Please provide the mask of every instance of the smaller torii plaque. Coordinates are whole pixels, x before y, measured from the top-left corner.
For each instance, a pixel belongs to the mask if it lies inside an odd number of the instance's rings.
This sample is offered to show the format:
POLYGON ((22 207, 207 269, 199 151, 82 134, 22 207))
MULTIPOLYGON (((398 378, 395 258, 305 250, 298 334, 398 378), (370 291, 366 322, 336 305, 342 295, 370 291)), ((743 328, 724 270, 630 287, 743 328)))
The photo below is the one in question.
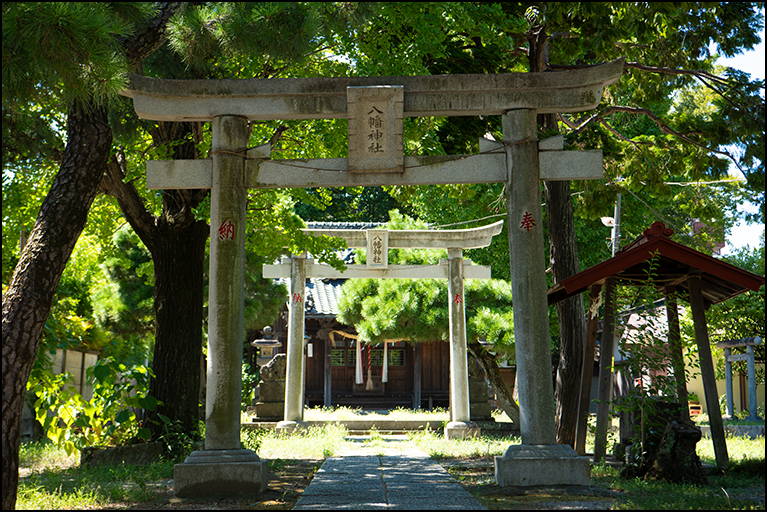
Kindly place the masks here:
POLYGON ((347 87, 348 145, 348 171, 402 172, 404 168, 403 145, 403 124, 404 86, 381 86, 359 87, 347 87))
POLYGON ((366 230, 367 242, 367 264, 368 268, 388 268, 389 231, 384 229, 370 229, 366 230))

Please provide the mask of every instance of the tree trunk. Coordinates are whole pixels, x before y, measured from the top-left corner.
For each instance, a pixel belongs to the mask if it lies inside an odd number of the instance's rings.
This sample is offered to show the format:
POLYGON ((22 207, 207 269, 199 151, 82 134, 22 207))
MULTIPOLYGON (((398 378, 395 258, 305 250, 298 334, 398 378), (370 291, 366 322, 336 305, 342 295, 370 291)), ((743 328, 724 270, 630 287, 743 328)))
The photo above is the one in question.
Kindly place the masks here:
MULTIPOLYGON (((205 248, 209 232, 208 224, 203 221, 196 221, 183 226, 173 223, 163 222, 164 215, 158 222, 152 254, 155 274, 155 290, 154 303, 156 326, 154 353, 152 365, 155 376, 150 382, 150 394, 162 403, 154 412, 149 414, 149 419, 157 419, 157 413, 179 422, 181 431, 190 435, 196 432, 199 418, 200 362, 202 355, 202 339, 205 248)), ((162 433, 162 422, 147 425, 156 437, 162 433)))
MULTIPOLYGON (((560 337, 560 356, 557 371, 555 391, 556 403, 557 442, 575 447, 579 405, 583 355, 586 329, 586 323, 582 296, 580 294, 556 303, 560 337)), ((577 242, 574 230, 573 212, 569 181, 546 183, 548 219, 548 232, 550 243, 551 264, 555 283, 573 275, 578 272, 577 242)))
MULTIPOLYGON (((133 185, 124 181, 126 165, 122 154, 118 154, 110 163, 102 190, 116 198, 123 214, 151 253, 154 266, 155 286, 154 304, 155 314, 155 342, 152 366, 155 377, 150 380, 149 394, 162 403, 155 411, 149 413, 147 425, 155 439, 162 435, 164 425, 157 414, 162 414, 178 424, 182 433, 192 435, 196 432, 199 418, 202 347, 203 304, 204 300, 205 252, 209 229, 207 222, 195 220, 193 209, 208 195, 208 190, 167 190, 163 192, 163 206, 160 216, 155 218, 148 212, 133 185)), ((199 136, 198 127, 191 123, 161 123, 151 132, 156 145, 161 146, 176 141, 174 159, 194 159, 197 155, 195 143, 199 136)))
MULTIPOLYGON (((556 439, 559 444, 568 444, 575 447, 583 356, 586 328, 583 300, 580 294, 557 303, 557 312, 560 336, 560 354, 555 387, 556 409, 556 439)), ((579 265, 569 181, 551 181, 545 183, 551 266, 555 283, 567 278, 578 272, 579 265)), ((528 37, 530 46, 529 61, 531 72, 545 72, 548 66, 547 35, 544 28, 534 27, 528 37)), ((555 114, 538 115, 540 129, 548 133, 556 131, 558 127, 555 114)))
POLYGON ((106 110, 77 103, 69 109, 67 120, 67 142, 62 163, 51 188, 42 205, 32 232, 11 278, 8 289, 3 298, 2 343, 2 467, 2 509, 15 510, 18 482, 18 456, 22 411, 26 386, 36 355, 43 328, 51 308, 52 300, 67 262, 86 223, 89 209, 96 195, 111 146, 112 134, 108 124, 106 110))
POLYGON ((520 425, 520 414, 519 407, 512 397, 512 392, 504 381, 497 363, 495 359, 478 341, 467 339, 467 349, 477 360, 487 376, 498 400, 498 403, 514 424, 520 425))

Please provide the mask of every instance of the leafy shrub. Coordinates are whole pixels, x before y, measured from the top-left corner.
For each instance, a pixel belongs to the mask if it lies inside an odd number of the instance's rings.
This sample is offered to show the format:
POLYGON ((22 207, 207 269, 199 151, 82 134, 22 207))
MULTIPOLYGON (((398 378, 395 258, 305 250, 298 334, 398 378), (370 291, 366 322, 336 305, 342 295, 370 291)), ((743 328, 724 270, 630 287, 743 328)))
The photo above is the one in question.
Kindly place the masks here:
POLYGON ((135 411, 141 409, 152 411, 159 402, 146 394, 152 371, 144 365, 138 365, 128 368, 110 358, 104 358, 86 371, 87 379, 93 387, 93 398, 87 402, 75 387, 70 373, 55 375, 47 369, 33 368, 26 388, 37 396, 35 403, 36 418, 42 425, 46 436, 57 445, 64 448, 68 455, 87 446, 126 444, 131 441, 148 439, 150 431, 141 425, 135 411))

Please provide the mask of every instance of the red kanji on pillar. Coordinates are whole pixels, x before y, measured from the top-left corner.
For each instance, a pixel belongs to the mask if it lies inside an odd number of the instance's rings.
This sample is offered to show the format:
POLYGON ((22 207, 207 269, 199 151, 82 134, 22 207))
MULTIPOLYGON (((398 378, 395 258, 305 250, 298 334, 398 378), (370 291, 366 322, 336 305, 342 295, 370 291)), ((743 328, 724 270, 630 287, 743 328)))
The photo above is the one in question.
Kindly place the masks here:
POLYGON ((234 227, 234 223, 230 220, 225 220, 221 225, 219 229, 219 239, 222 241, 229 239, 229 240, 233 240, 235 231, 234 227))
POLYGON ((529 212, 525 212, 522 221, 520 225, 520 228, 525 228, 527 232, 529 232, 531 228, 535 226, 536 225, 533 217, 529 212))
POLYGON ((454 300, 453 302, 457 304, 459 304, 463 303, 463 300, 459 294, 455 294, 454 300))
POLYGON ((297 293, 294 293, 293 296, 292 301, 295 303, 300 303, 302 300, 301 294, 297 293))

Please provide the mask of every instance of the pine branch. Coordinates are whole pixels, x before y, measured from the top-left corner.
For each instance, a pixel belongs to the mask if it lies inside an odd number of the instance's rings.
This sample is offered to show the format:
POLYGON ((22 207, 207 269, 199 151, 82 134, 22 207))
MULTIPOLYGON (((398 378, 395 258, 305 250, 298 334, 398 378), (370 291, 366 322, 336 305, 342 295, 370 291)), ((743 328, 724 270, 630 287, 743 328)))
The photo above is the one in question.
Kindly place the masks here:
MULTIPOLYGON (((692 139, 686 134, 681 133, 674 130, 667 125, 653 112, 649 109, 645 108, 624 106, 610 106, 604 111, 591 116, 574 127, 568 122, 568 127, 574 128, 571 134, 576 135, 582 132, 591 124, 596 122, 603 124, 603 119, 615 112, 621 112, 632 113, 636 115, 645 115, 654 121, 660 130, 664 133, 681 139, 708 152, 721 155, 731 160, 745 176, 746 174, 735 157, 728 152, 710 148, 692 139)), ((622 139, 634 142, 620 135, 621 140, 622 139)))
POLYGON ((696 70, 676 69, 665 67, 658 67, 648 66, 634 62, 629 62, 624 65, 624 70, 631 68, 638 69, 644 71, 662 74, 694 76, 697 79, 704 85, 730 104, 734 108, 738 109, 744 112, 748 112, 757 106, 753 98, 746 98, 739 101, 734 101, 730 96, 736 96, 741 94, 737 87, 745 85, 744 83, 718 76, 703 70, 696 70))
POLYGON ((99 187, 100 192, 113 197, 117 200, 118 204, 136 233, 151 253, 154 247, 155 219, 147 210, 141 197, 132 183, 125 183, 127 163, 124 151, 120 149, 117 154, 113 154, 107 163, 105 173, 99 187))
POLYGON ((167 38, 167 26, 169 21, 176 13, 181 11, 186 8, 187 3, 183 2, 169 2, 165 3, 161 3, 156 16, 146 22, 143 27, 130 37, 122 37, 118 38, 125 49, 125 53, 130 67, 135 69, 141 62, 144 59, 156 50, 164 43, 167 38))

